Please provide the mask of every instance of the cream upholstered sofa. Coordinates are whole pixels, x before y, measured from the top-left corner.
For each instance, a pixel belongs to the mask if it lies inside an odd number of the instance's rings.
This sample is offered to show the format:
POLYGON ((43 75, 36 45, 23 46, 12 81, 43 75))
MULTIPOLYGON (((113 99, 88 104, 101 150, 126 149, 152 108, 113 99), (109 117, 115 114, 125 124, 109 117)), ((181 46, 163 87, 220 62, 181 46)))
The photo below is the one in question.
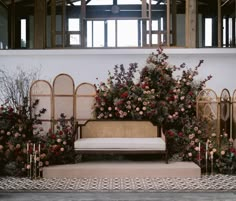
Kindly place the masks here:
POLYGON ((132 154, 145 153, 160 154, 164 154, 165 156, 166 163, 168 163, 168 156, 166 146, 166 141, 165 137, 159 128, 151 123, 150 121, 116 120, 106 121, 108 120, 89 120, 82 124, 78 125, 78 131, 76 139, 74 143, 74 147, 75 151, 82 155, 83 154, 113 153, 132 154))

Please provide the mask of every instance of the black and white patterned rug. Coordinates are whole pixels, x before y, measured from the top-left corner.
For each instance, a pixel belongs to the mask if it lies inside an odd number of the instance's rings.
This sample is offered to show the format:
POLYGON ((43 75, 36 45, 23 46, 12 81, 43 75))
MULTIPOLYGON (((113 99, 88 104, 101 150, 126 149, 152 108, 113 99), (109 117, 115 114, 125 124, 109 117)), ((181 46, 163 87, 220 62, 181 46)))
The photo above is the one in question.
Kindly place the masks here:
POLYGON ((4 177, 0 177, 0 192, 30 192, 34 191, 45 192, 113 192, 163 192, 168 191, 181 192, 198 191, 202 192, 209 191, 236 191, 236 175, 205 175, 199 178, 131 178, 54 178, 48 179, 44 178, 33 180, 26 178, 4 177))

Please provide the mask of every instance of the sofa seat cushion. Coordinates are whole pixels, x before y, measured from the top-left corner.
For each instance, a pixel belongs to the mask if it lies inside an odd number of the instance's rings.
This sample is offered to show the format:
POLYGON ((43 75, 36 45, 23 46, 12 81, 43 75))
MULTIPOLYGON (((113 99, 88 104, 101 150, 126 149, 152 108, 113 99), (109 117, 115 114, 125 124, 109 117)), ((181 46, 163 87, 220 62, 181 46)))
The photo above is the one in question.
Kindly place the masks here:
POLYGON ((128 150, 126 151, 133 150, 152 150, 165 151, 166 149, 166 145, 163 139, 161 138, 83 138, 76 141, 75 140, 74 146, 75 150, 103 150, 121 150, 123 151, 128 150))

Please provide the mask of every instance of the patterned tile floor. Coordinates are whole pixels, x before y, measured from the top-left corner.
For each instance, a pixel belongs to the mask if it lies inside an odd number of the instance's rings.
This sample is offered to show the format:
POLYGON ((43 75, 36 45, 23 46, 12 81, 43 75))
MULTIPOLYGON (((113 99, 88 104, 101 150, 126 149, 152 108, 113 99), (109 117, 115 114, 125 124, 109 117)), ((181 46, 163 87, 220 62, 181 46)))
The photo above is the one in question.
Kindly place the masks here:
POLYGON ((69 178, 53 178, 49 179, 41 178, 43 179, 32 180, 28 178, 0 177, 0 192, 30 192, 34 191, 41 192, 165 192, 169 191, 178 192, 206 192, 204 191, 216 192, 220 191, 225 192, 229 192, 236 191, 236 175, 204 175, 200 178, 69 178))

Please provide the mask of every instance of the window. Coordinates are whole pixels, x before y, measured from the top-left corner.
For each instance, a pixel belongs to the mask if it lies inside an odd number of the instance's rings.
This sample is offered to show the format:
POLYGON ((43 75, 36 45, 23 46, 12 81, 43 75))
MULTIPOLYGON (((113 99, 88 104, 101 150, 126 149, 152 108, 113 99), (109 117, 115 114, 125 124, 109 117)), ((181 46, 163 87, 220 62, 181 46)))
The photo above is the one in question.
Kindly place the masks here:
POLYGON ((81 43, 80 36, 80 19, 78 18, 69 18, 68 21, 68 32, 69 42, 69 46, 78 45, 82 44, 81 43))

